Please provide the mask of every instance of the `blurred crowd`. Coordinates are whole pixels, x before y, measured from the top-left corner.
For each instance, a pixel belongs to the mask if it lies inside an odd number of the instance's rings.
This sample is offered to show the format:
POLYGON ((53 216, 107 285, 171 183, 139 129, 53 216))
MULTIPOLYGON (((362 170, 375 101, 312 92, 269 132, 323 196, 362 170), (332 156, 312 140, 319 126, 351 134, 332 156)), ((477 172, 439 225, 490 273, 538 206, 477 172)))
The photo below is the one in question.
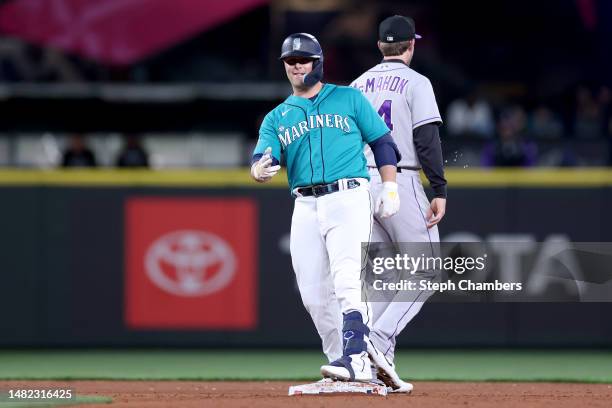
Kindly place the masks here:
MULTIPOLYGON (((441 128, 442 147, 447 167, 531 167, 612 166, 612 115, 611 90, 605 86, 594 87, 578 86, 569 104, 534 102, 507 102, 491 96, 484 91, 471 91, 441 107, 444 124, 441 128)), ((0 135, 0 166, 7 165, 45 167, 57 165, 65 167, 133 167, 137 168, 192 167, 227 167, 248 165, 257 133, 258 124, 248 134, 240 132, 183 132, 103 133, 97 132, 77 133, 53 132, 7 135, 0 135)))
MULTIPOLYGON (((92 168, 98 166, 98 161, 96 158, 96 154, 87 144, 84 135, 78 133, 69 137, 67 146, 62 153, 61 167, 88 167, 92 168)), ((115 162, 115 167, 126 168, 145 168, 149 167, 149 155, 143 146, 139 135, 133 134, 126 134, 124 138, 123 146, 117 155, 115 162)))
MULTIPOLYGON (((14 37, 0 37, 0 85, 113 83, 145 86, 159 84, 193 84, 240 85, 244 82, 283 81, 282 65, 278 62, 278 45, 287 34, 298 31, 312 32, 325 44, 325 81, 346 84, 379 61, 381 57, 376 45, 377 25, 381 18, 394 13, 415 17, 417 31, 425 35, 418 43, 412 67, 430 77, 445 121, 441 131, 447 166, 612 166, 612 106, 609 44, 612 8, 607 2, 600 2, 599 25, 594 28, 583 25, 573 1, 559 2, 553 11, 548 5, 519 0, 482 4, 482 15, 492 11, 505 16, 529 6, 529 13, 519 12, 511 18, 484 20, 458 3, 431 0, 427 2, 332 0, 272 0, 267 4, 169 46, 158 53, 126 66, 116 66, 51 47, 42 47, 14 37), (575 34, 563 41, 563 48, 552 47, 550 41, 569 31, 575 34), (458 46, 457 31, 469 38, 469 42, 458 46), (572 50, 573 61, 565 57, 568 48, 572 50), (237 51, 228 51, 228 44, 234 44, 237 51), (592 80, 591 86, 575 85, 592 80)), ((152 133, 171 132, 173 137, 128 134, 122 142, 122 150, 118 153, 119 142, 92 142, 91 138, 76 134, 61 142, 62 154, 44 160, 35 158, 48 150, 46 134, 63 135, 71 131, 72 117, 58 119, 62 124, 55 129, 32 125, 34 114, 26 123, 0 129, 0 165, 35 166, 41 165, 146 167, 183 166, 228 166, 249 164, 251 146, 258 133, 251 125, 264 110, 260 104, 241 105, 241 115, 230 122, 209 110, 218 100, 172 100, 177 95, 167 91, 170 101, 143 100, 142 105, 168 103, 194 120, 182 129, 158 129, 153 126, 140 126, 143 119, 126 118, 125 129, 110 127, 104 130, 118 134, 130 129, 152 133)), ((47 93, 35 94, 36 86, 18 88, 35 102, 48 101, 47 93)), ((111 114, 122 111, 118 101, 103 101, 111 114)), ((253 94, 252 101, 266 99, 263 88, 253 94)), ((24 93, 15 98, 5 97, 0 103, 4 109, 24 93)), ((267 96, 266 103, 277 103, 277 95, 267 96)), ((88 129, 93 135, 102 129, 88 129)))
POLYGON ((610 88, 603 86, 595 87, 579 86, 576 90, 572 108, 569 112, 562 112, 545 103, 535 103, 531 108, 519 103, 493 103, 480 93, 474 91, 451 102, 447 107, 445 121, 445 135, 450 139, 480 141, 480 166, 533 166, 537 165, 560 166, 574 166, 587 164, 612 165, 612 101, 610 88), (603 155, 600 148, 596 147, 589 158, 588 149, 580 149, 581 146, 605 146, 603 155))

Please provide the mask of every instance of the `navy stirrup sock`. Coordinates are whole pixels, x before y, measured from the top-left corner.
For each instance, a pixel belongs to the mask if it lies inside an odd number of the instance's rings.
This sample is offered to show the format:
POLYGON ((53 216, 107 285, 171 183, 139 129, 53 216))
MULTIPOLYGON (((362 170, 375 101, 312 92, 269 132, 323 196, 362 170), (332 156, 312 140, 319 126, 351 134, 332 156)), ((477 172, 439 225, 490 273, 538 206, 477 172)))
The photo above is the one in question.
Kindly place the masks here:
POLYGON ((367 346, 364 339, 364 336, 369 335, 369 328, 363 322, 361 313, 357 311, 352 311, 343 316, 344 321, 342 330, 343 334, 343 355, 347 356, 360 353, 367 350, 367 346))

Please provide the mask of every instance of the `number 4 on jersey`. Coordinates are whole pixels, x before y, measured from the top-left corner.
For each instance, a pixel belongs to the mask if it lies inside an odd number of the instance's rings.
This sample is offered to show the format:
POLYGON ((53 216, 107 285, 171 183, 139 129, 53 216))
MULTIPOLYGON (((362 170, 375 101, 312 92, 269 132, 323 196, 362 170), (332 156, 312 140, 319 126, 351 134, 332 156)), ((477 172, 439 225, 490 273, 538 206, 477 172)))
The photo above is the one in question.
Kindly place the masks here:
POLYGON ((379 109, 377 113, 380 115, 389 129, 389 130, 393 130, 393 125, 391 121, 391 108, 392 100, 385 100, 379 109))

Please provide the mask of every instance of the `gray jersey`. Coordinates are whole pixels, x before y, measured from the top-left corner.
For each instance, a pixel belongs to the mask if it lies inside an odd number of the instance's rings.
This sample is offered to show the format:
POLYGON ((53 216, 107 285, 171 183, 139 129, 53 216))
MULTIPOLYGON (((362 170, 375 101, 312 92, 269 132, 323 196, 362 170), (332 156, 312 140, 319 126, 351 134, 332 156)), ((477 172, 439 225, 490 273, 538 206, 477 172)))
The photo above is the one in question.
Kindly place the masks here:
MULTIPOLYGON (((413 129, 426 123, 442 122, 431 83, 426 77, 413 70, 401 62, 395 61, 383 61, 360 76, 350 85, 361 90, 383 119, 389 128, 402 156, 398 166, 405 167, 421 167, 413 143, 413 129)), ((375 161, 370 148, 366 144, 365 153, 369 167, 375 167, 375 161)))

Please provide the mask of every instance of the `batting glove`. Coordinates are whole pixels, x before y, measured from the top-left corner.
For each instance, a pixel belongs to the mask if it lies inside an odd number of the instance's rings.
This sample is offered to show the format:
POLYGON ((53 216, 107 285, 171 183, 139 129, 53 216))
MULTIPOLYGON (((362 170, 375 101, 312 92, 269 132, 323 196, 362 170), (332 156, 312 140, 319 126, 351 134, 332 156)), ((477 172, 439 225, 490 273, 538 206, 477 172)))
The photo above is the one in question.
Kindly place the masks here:
POLYGON ((398 192, 398 186, 396 182, 383 182, 381 191, 377 198, 375 205, 375 210, 380 217, 385 218, 391 217, 399 211, 400 203, 398 192))
POLYGON ((251 170, 251 174, 256 181, 261 182, 265 182, 271 179, 275 175, 277 174, 281 166, 279 165, 272 166, 271 147, 268 147, 260 159, 252 165, 251 170))

